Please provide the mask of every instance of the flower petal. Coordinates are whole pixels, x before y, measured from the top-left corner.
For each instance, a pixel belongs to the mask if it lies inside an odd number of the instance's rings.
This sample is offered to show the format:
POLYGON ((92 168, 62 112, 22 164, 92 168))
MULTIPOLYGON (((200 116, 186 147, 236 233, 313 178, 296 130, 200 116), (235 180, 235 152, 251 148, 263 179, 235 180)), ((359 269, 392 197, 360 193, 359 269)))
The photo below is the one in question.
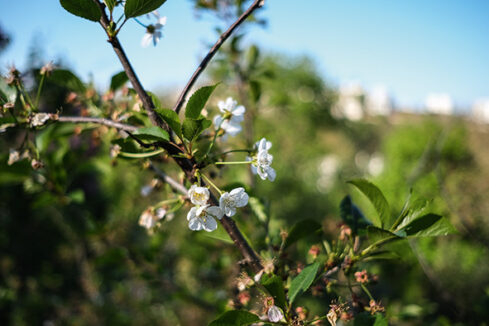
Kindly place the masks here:
POLYGON ((189 221, 188 225, 190 230, 194 231, 198 231, 203 229, 204 227, 202 221, 202 219, 195 217, 197 218, 193 218, 190 220, 189 221))
POLYGON ((197 214, 196 215, 197 209, 196 207, 192 207, 188 213, 187 216, 187 220, 189 221, 194 218, 196 218, 197 214))
POLYGON ((146 33, 143 37, 141 43, 142 47, 148 47, 151 42, 152 38, 153 37, 151 33, 146 33))
POLYGON ((268 179, 273 182, 275 180, 276 176, 276 172, 273 168, 269 167, 268 168, 267 172, 268 176, 268 179))
POLYGON ((244 106, 240 105, 241 106, 238 106, 232 110, 233 117, 234 116, 242 116, 245 112, 246 110, 244 106))
POLYGON ((215 219, 209 216, 203 221, 203 229, 208 232, 211 232, 217 229, 217 223, 215 219))
POLYGON ((224 215, 222 209, 219 207, 215 206, 211 206, 206 209, 207 214, 218 219, 221 219, 223 216, 224 215))

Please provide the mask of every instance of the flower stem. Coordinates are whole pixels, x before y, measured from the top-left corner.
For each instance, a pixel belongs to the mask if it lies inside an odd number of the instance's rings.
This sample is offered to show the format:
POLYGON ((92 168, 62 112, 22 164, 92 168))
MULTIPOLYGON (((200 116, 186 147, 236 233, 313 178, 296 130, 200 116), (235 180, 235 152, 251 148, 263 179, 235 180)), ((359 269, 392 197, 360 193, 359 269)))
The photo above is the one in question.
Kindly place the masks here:
POLYGON ((222 195, 223 192, 206 176, 204 174, 200 174, 204 180, 212 186, 219 194, 220 195, 222 195))
POLYGON ((136 153, 120 152, 119 155, 123 157, 134 158, 144 158, 153 156, 164 152, 166 150, 162 149, 158 149, 158 150, 150 152, 140 153, 136 153))
POLYGON ((253 162, 251 161, 237 161, 233 162, 215 162, 216 165, 231 165, 246 164, 250 164, 253 162))
POLYGON ((38 107, 41 93, 44 82, 45 76, 47 74, 42 74, 41 79, 39 84, 35 101, 36 108, 38 107))
POLYGON ((369 290, 367 288, 362 282, 360 285, 363 290, 368 296, 370 300, 374 300, 375 301, 369 290))

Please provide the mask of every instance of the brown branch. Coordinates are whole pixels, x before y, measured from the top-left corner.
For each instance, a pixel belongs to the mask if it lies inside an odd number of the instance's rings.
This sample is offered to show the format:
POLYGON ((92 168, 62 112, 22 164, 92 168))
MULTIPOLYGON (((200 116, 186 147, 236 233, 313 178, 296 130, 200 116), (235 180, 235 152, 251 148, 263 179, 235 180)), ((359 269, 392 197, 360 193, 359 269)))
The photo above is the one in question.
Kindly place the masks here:
POLYGON ((195 71, 191 77, 183 90, 180 95, 173 109, 175 111, 179 113, 188 93, 213 57, 217 53, 219 49, 223 44, 230 36, 239 25, 245 21, 247 17, 251 15, 254 10, 263 6, 265 0, 255 0, 247 10, 225 31, 219 38, 204 58, 195 71))
POLYGON ((87 117, 60 116, 56 120, 60 122, 79 123, 91 123, 103 125, 111 127, 128 132, 133 132, 139 128, 134 126, 121 123, 108 119, 103 118, 87 117))
POLYGON ((164 121, 161 120, 155 111, 155 106, 152 99, 144 89, 131 64, 123 49, 121 44, 116 36, 111 36, 107 33, 110 23, 110 22, 105 12, 105 5, 97 0, 93 0, 99 7, 102 13, 100 23, 109 37, 108 41, 112 46, 123 67, 126 74, 142 102, 151 122, 155 125, 169 131, 169 128, 164 121))

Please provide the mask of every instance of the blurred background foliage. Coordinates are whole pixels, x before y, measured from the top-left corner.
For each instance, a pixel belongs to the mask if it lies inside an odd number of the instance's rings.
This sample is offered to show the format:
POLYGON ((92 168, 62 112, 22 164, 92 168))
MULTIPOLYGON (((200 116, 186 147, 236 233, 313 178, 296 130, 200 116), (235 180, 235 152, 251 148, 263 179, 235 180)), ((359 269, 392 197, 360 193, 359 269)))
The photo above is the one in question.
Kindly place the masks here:
MULTIPOLYGON (((459 235, 430 239, 415 240, 393 246, 400 259, 368 264, 368 269, 379 275, 379 284, 373 287, 373 293, 386 307, 390 323, 398 325, 486 325, 489 318, 489 202, 489 128, 455 116, 438 116, 394 112, 389 116, 372 116, 356 122, 334 117, 332 111, 338 96, 333 86, 318 75, 315 63, 306 57, 289 57, 276 53, 261 54, 256 47, 242 45, 240 33, 226 45, 207 76, 209 80, 222 82, 207 108, 209 118, 217 113, 217 101, 231 95, 248 108, 244 135, 231 139, 219 149, 248 148, 263 136, 272 141, 273 166, 278 176, 275 182, 256 182, 245 168, 228 167, 211 171, 218 184, 226 188, 222 180, 243 183, 257 200, 234 218, 259 253, 268 258, 271 248, 280 244, 280 232, 291 228, 298 221, 307 218, 317 220, 331 239, 335 239, 340 229, 339 202, 349 193, 368 216, 374 210, 346 181, 355 177, 366 177, 381 187, 394 212, 400 212, 411 188, 420 200, 428 200, 431 211, 446 215, 459 231, 459 235)), ((114 159, 109 156, 111 141, 118 133, 105 127, 52 124, 33 136, 13 127, 2 133, 0 139, 0 324, 5 325, 204 325, 225 309, 237 295, 236 280, 240 273, 238 253, 230 243, 215 239, 221 235, 189 232, 185 216, 188 208, 177 211, 173 219, 167 220, 151 235, 138 225, 138 217, 149 206, 173 196, 167 185, 157 187, 145 197, 140 189, 152 182, 154 175, 142 160, 114 159), (45 167, 34 171, 27 160, 8 166, 9 149, 19 148, 27 136, 35 141, 45 167)), ((61 106, 64 114, 78 115, 95 112, 109 117, 118 100, 105 101, 91 83, 63 85, 47 79, 41 102, 42 111, 54 113, 61 106), (66 100, 71 91, 85 99, 82 106, 66 100)), ((30 67, 24 77, 33 90, 38 80, 34 77, 46 59, 39 48, 33 48, 30 67)), ((302 241, 289 249, 288 256, 292 261, 307 263, 309 247, 315 242, 302 241)), ((329 295, 319 302, 306 295, 301 299, 312 315, 325 314, 329 308, 329 295)), ((174 94, 169 90, 159 96, 164 107, 171 107, 174 94)), ((156 161, 178 180, 178 172, 163 165, 170 161, 163 157, 156 161)), ((216 1, 196 1, 205 10, 215 9, 216 1)), ((9 38, 2 31, 2 48, 9 38)), ((237 153, 231 158, 244 159, 246 155, 237 153)), ((62 58, 56 64, 63 67, 62 58)))

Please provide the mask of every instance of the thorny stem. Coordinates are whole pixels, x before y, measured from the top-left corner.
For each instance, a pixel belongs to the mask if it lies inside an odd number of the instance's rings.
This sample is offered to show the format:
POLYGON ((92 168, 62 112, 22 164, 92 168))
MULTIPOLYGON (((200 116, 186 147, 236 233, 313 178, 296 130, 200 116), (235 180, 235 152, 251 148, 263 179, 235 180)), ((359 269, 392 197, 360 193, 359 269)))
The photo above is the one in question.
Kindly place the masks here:
POLYGON ((213 57, 217 53, 219 49, 223 44, 231 35, 237 27, 247 19, 247 17, 251 15, 253 11, 263 6, 264 0, 255 0, 245 12, 223 33, 209 51, 197 68, 191 77, 183 90, 180 95, 173 109, 175 112, 179 113, 185 100, 188 93, 213 57))
MULTIPOLYGON (((134 88, 141 99, 151 121, 154 125, 159 126, 169 131, 168 125, 162 121, 156 113, 154 105, 151 98, 142 86, 129 61, 117 37, 109 37, 109 42, 112 46, 134 88)), ((222 44, 243 21, 256 9, 263 5, 263 0, 255 0, 251 6, 238 19, 227 31, 223 33, 219 39, 206 56, 193 75, 182 92, 174 110, 178 113, 180 108, 185 100, 185 98, 190 89, 222 44)), ((225 215, 220 221, 226 231, 253 271, 256 273, 263 269, 260 259, 250 245, 243 236, 233 220, 225 215)), ((195 176, 196 163, 194 159, 181 158, 176 156, 184 152, 164 142, 162 145, 186 174, 186 178, 190 181, 194 180, 195 176)), ((92 0, 100 7, 102 14, 100 23, 107 33, 110 22, 105 12, 105 5, 98 0, 92 0)), ((211 193, 211 200, 216 207, 220 203, 215 196, 211 193)), ((152 167, 155 170, 154 164, 152 167)))

